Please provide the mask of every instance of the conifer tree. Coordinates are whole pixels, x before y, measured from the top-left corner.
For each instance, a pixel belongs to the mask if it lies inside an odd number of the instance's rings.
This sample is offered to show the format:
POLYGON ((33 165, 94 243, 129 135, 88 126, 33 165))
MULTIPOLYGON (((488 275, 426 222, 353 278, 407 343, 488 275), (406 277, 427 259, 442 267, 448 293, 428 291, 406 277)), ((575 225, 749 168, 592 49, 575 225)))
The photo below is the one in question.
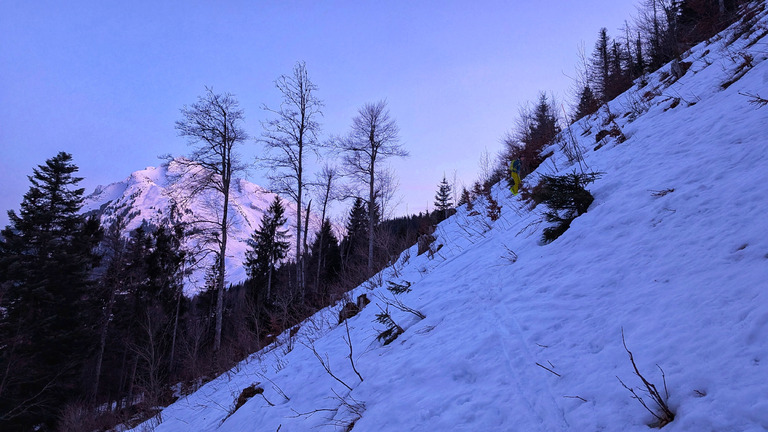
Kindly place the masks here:
POLYGON ((100 287, 103 313, 99 329, 100 335, 96 355, 91 396, 96 397, 99 391, 101 376, 101 370, 103 362, 111 323, 115 321, 114 312, 118 296, 123 290, 125 271, 125 257, 127 249, 127 240, 121 235, 126 226, 125 219, 119 215, 116 220, 106 228, 100 247, 102 255, 102 272, 99 282, 100 287))
POLYGON ((542 175, 540 183, 532 194, 533 202, 546 204, 549 208, 544 214, 547 221, 557 225, 543 229, 543 239, 547 243, 556 239, 567 230, 574 219, 587 211, 594 199, 592 195, 585 187, 599 178, 601 173, 593 172, 583 173, 575 172, 559 176, 542 175))
POLYGON ((4 293, 0 299, 0 375, 0 430, 32 430, 36 424, 44 429, 52 426, 60 408, 86 391, 81 378, 85 365, 98 343, 97 327, 100 315, 90 272, 99 260, 94 251, 102 233, 97 220, 79 214, 82 203, 83 189, 76 186, 82 179, 74 174, 79 170, 68 153, 61 152, 35 169, 29 179, 32 185, 24 197, 19 214, 9 211, 10 224, 3 230, 0 240, 0 284, 4 293))
POLYGON ((557 135, 560 131, 557 121, 557 116, 554 110, 553 105, 548 99, 545 93, 541 92, 539 96, 539 100, 533 112, 533 121, 531 125, 531 145, 540 152, 543 148, 551 144, 555 141, 557 135))
POLYGON ((457 206, 460 206, 465 204, 469 204, 471 201, 471 197, 470 193, 466 188, 462 188, 462 191, 457 206))
MULTIPOLYGON (((331 201, 339 198, 334 186, 340 173, 336 167, 326 164, 318 175, 317 184, 319 191, 319 196, 321 204, 321 218, 325 223, 327 210, 331 201)), ((326 243, 323 237, 326 232, 322 226, 316 241, 318 245, 318 250, 312 249, 312 253, 318 263, 316 271, 314 289, 316 293, 319 287, 321 266, 320 263, 325 262, 324 255, 326 251, 325 247, 326 243)), ((338 249, 338 240, 334 237, 335 244, 338 249)), ((340 253, 337 249, 336 254, 340 253)))
POLYGON ((357 196, 350 211, 346 228, 347 233, 342 243, 342 248, 343 260, 345 267, 363 262, 365 255, 366 240, 368 237, 368 217, 366 207, 362 198, 357 196))
POLYGON ((507 143, 508 148, 507 155, 509 161, 518 158, 522 160, 522 172, 521 177, 537 168, 542 161, 542 150, 554 142, 560 131, 557 121, 557 117, 552 104, 544 92, 539 93, 539 99, 532 112, 527 111, 520 114, 526 117, 519 126, 520 130, 518 131, 519 143, 513 139, 507 143))
POLYGON ((148 275, 147 258, 151 252, 152 246, 151 239, 146 226, 142 225, 131 232, 121 262, 114 264, 119 267, 118 273, 120 294, 116 300, 113 322, 114 332, 120 339, 125 348, 123 363, 127 363, 125 380, 127 387, 126 391, 128 400, 132 400, 136 383, 137 377, 142 375, 145 368, 140 362, 140 351, 148 346, 147 339, 141 330, 142 324, 141 319, 152 306, 152 296, 147 287, 148 275))
POLYGON ((174 368, 177 335, 180 314, 184 313, 182 309, 183 299, 183 272, 186 255, 181 247, 184 234, 181 226, 177 225, 172 228, 160 226, 152 234, 153 250, 146 258, 148 262, 148 282, 150 289, 156 293, 156 302, 163 312, 164 327, 170 328, 170 340, 166 341, 170 347, 168 358, 169 367, 174 368))
POLYGON ((183 283, 182 278, 182 268, 185 257, 185 253, 181 248, 184 233, 180 225, 171 228, 159 225, 151 234, 152 250, 146 258, 147 263, 148 289, 156 298, 158 303, 169 316, 173 315, 178 300, 182 294, 183 283))
POLYGON ((248 275, 258 285, 266 286, 266 298, 268 301, 271 295, 272 277, 276 264, 286 256, 290 246, 288 240, 290 236, 287 229, 281 229, 287 221, 285 214, 285 209, 278 195, 262 217, 260 226, 253 234, 250 243, 250 248, 246 253, 246 259, 245 264, 248 275))
POLYGON ((441 216, 441 220, 447 219, 449 210, 453 207, 453 203, 451 201, 451 194, 452 190, 445 177, 444 176, 441 182, 438 186, 438 190, 435 196, 435 200, 434 205, 436 210, 441 216))
POLYGON ((589 72, 590 81, 594 90, 596 90, 601 101, 605 102, 612 99, 610 89, 610 66, 609 49, 610 41, 606 28, 601 28, 599 31, 598 39, 595 45, 590 64, 591 68, 589 72))
POLYGON ((640 76, 645 72, 646 64, 643 54, 642 41, 639 34, 635 42, 636 47, 635 50, 635 59, 633 63, 633 67, 632 73, 634 79, 640 76))
POLYGON ((596 99, 592 90, 589 85, 585 85, 581 92, 579 101, 574 118, 574 122, 597 111, 599 104, 598 100, 596 99))
POLYGON ((631 64, 632 60, 631 54, 623 49, 618 42, 614 40, 609 54, 610 62, 609 88, 612 97, 617 96, 625 91, 631 86, 630 67, 625 65, 631 64))
POLYGON ((316 272, 317 278, 316 285, 319 287, 324 287, 336 280, 341 270, 341 252, 338 240, 334 233, 329 219, 325 219, 321 227, 311 248, 312 254, 315 259, 314 265, 318 266, 316 272))

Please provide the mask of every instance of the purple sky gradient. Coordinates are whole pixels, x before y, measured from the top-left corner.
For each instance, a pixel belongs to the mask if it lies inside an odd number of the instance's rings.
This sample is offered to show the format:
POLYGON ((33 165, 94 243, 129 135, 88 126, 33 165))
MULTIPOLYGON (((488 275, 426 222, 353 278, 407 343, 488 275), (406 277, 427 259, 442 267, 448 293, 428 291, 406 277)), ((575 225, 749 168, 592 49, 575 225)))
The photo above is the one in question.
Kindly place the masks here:
MULTIPOLYGON (((346 134, 358 107, 384 98, 401 129, 401 141, 412 157, 393 163, 402 200, 395 214, 413 213, 431 208, 436 188, 444 173, 468 185, 477 177, 480 154, 485 150, 495 156, 503 134, 513 126, 519 107, 546 89, 568 105, 581 44, 590 54, 600 27, 607 27, 612 37, 635 13, 637 0, 545 1, 123 1, 0 1, 0 224, 7 224, 6 210, 18 210, 33 168, 60 151, 72 152, 88 193, 97 185, 120 181, 134 171, 159 164, 158 154, 187 154, 186 140, 178 137, 174 128, 181 106, 193 103, 206 85, 237 96, 246 115, 246 128, 253 138, 261 134, 260 122, 269 118, 262 106, 278 107, 280 99, 273 80, 291 70, 296 61, 305 61, 312 81, 319 87, 318 96, 324 101, 323 136, 346 134)), ((261 146, 251 141, 241 151, 248 162, 261 152, 261 146)), ((268 187, 259 170, 252 171, 248 179, 268 187)), ((335 205, 344 212, 348 204, 335 205)))

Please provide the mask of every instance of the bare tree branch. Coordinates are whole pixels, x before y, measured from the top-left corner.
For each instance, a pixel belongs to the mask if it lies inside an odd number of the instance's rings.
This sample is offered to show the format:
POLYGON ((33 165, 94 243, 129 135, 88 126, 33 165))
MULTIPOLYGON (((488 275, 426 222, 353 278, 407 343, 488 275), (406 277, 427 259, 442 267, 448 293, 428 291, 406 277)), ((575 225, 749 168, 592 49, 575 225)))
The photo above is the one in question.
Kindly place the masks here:
POLYGON ((361 382, 365 381, 361 375, 358 371, 355 364, 353 357, 353 350, 350 333, 348 324, 348 320, 344 320, 347 335, 344 339, 348 346, 349 350, 348 358, 349 358, 351 365, 353 370, 360 380, 361 382))
POLYGON ((245 169, 235 150, 237 146, 242 144, 248 137, 241 125, 244 120, 244 114, 234 96, 230 93, 216 94, 210 87, 206 87, 206 95, 198 97, 198 101, 190 106, 184 106, 181 111, 183 118, 175 123, 180 136, 188 138, 192 153, 186 158, 177 158, 169 161, 169 166, 174 163, 179 169, 180 174, 174 180, 181 181, 185 197, 193 197, 211 190, 219 194, 215 207, 220 210, 219 217, 211 223, 212 231, 217 233, 213 238, 209 237, 204 241, 217 244, 217 297, 214 351, 218 351, 221 344, 221 338, 224 284, 226 267, 227 234, 230 221, 228 217, 230 190, 233 174, 245 169))
POLYGON ((310 343, 304 343, 305 346, 310 349, 321 364, 323 368, 330 376, 343 385, 352 392, 352 387, 347 384, 333 373, 330 366, 330 361, 326 353, 325 357, 323 357, 318 353, 313 343, 309 342, 310 343))
POLYGON ((405 157, 409 154, 399 143, 399 129, 394 119, 391 118, 385 101, 380 101, 375 103, 368 103, 358 110, 358 114, 353 120, 352 128, 348 136, 339 142, 339 150, 343 153, 344 163, 348 174, 368 188, 369 241, 368 248, 368 274, 373 270, 374 220, 371 216, 375 213, 376 197, 376 182, 381 162, 391 157, 405 157))
POLYGON ((305 62, 299 62, 294 67, 292 75, 282 75, 274 82, 283 97, 280 107, 275 109, 264 106, 265 110, 277 117, 262 123, 264 131, 259 141, 265 146, 266 154, 259 160, 271 170, 268 176, 275 191, 288 197, 296 203, 296 246, 297 282, 303 295, 306 285, 304 270, 305 266, 302 259, 306 254, 306 245, 302 254, 302 202, 308 182, 305 177, 305 159, 309 150, 316 153, 319 146, 317 136, 320 130, 320 125, 317 118, 322 116, 323 103, 314 95, 318 87, 310 81, 305 62))
POLYGON ((636 400, 658 420, 657 426, 660 428, 674 420, 675 415, 669 407, 667 401, 669 397, 666 382, 665 375, 661 367, 657 365, 661 372, 666 395, 662 396, 655 385, 648 381, 640 372, 634 360, 633 354, 627 347, 622 327, 622 342, 625 350, 628 354, 636 376, 640 378, 644 385, 646 391, 657 407, 658 411, 652 410, 641 396, 637 394, 636 389, 629 387, 617 376, 622 386, 628 390, 636 400))

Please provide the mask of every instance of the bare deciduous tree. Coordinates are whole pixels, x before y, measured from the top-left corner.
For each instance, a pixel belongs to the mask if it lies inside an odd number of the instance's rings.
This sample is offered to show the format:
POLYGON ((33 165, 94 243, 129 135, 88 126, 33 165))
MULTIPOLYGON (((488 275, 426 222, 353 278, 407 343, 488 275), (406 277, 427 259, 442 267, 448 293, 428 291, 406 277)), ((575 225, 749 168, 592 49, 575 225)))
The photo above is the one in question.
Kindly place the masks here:
POLYGON ((265 106, 264 109, 274 114, 276 118, 263 123, 264 132, 260 141, 266 146, 267 154, 261 161, 271 169, 269 178, 275 191, 292 199, 296 205, 296 252, 297 283, 303 294, 305 287, 302 258, 307 252, 301 250, 302 240, 302 201, 307 184, 305 177, 305 161, 307 150, 315 151, 318 145, 317 135, 320 130, 320 125, 316 119, 322 115, 323 104, 315 95, 317 88, 309 79, 305 62, 295 64, 292 75, 283 75, 275 81, 275 85, 284 97, 279 109, 271 109, 265 106))
POLYGON ((228 220, 230 189, 233 174, 245 169, 234 149, 248 138, 242 126, 244 114, 234 96, 229 93, 217 94, 207 87, 205 96, 198 97, 198 101, 190 106, 184 106, 181 110, 183 118, 175 123, 180 136, 187 137, 194 150, 187 158, 174 159, 182 169, 181 179, 185 180, 185 193, 191 196, 210 191, 216 192, 218 210, 216 220, 208 220, 203 223, 213 226, 216 233, 215 240, 218 272, 216 282, 217 296, 214 351, 219 351, 221 339, 226 252, 227 248, 228 220))
POLYGON ((399 180, 391 167, 385 166, 377 172, 376 176, 375 195, 378 201, 380 218, 383 219, 391 218, 395 209, 402 201, 402 196, 397 196, 396 193, 400 185, 399 180))
MULTIPOLYGON (((317 190, 321 203, 321 223, 325 223, 327 208, 332 200, 338 199, 338 195, 335 190, 334 185, 340 176, 340 174, 335 166, 325 165, 321 171, 317 176, 316 183, 317 190)), ((317 260, 318 264, 316 273, 314 290, 318 290, 324 252, 323 249, 324 233, 322 229, 319 232, 319 244, 317 260)))
POLYGON ((368 273, 373 270, 374 218, 370 216, 375 214, 377 175, 380 171, 380 164, 390 157, 405 157, 409 154, 399 143, 399 129, 394 119, 391 118, 385 100, 374 103, 368 103, 358 110, 358 114, 353 120, 352 128, 347 138, 340 141, 341 149, 343 153, 345 166, 350 175, 368 188, 368 232, 369 236, 368 249, 368 273))

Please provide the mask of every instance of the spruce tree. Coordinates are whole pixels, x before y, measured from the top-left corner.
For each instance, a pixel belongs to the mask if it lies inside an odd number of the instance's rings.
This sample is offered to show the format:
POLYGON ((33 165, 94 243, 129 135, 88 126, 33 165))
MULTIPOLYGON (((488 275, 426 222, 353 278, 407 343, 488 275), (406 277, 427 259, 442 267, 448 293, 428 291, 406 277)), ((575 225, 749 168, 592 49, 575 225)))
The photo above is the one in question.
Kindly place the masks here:
POLYGON ((166 357, 169 364, 169 370, 173 369, 176 358, 176 342, 180 315, 184 313, 183 278, 184 265, 186 254, 181 247, 184 235, 183 228, 179 225, 172 227, 159 226, 152 234, 153 250, 147 257, 147 272, 149 289, 155 294, 155 304, 161 309, 163 317, 163 327, 167 330, 165 336, 165 345, 170 347, 170 352, 166 357))
POLYGON ((246 260, 245 264, 247 273, 256 286, 266 286, 266 299, 269 300, 271 294, 272 278, 276 264, 286 256, 290 247, 288 230, 281 228, 286 224, 285 209, 279 197, 275 196, 274 200, 262 217, 260 226, 253 234, 250 243, 250 248, 246 253, 246 260))
POLYGON ((438 186, 438 190, 435 196, 435 200, 434 204, 435 208, 439 215, 439 220, 444 220, 449 216, 448 212, 453 206, 451 199, 451 194, 452 190, 445 177, 444 176, 441 182, 438 186))
POLYGON ((599 35, 591 58, 589 75, 592 86, 597 92, 601 101, 605 102, 612 99, 610 89, 610 64, 609 51, 610 39, 605 28, 600 28, 599 35))
POLYGON ((546 204, 549 209, 543 213, 547 221, 557 224, 543 230, 542 240, 547 243, 552 242, 568 229, 573 220, 587 211, 594 199, 592 195, 585 187, 599 178, 602 174, 595 172, 583 173, 575 172, 559 176, 542 175, 540 183, 535 189, 532 195, 534 202, 546 204))
POLYGON ((363 199, 357 196, 350 211, 346 229, 347 233, 342 243, 342 250, 344 265, 348 267, 365 261, 366 254, 365 245, 367 245, 366 240, 368 237, 368 215, 363 199))
POLYGON ((552 105, 548 100, 546 94, 542 92, 539 96, 539 100, 534 110, 533 117, 533 121, 531 125, 531 144, 540 152, 545 147, 553 143, 560 131, 559 125, 557 123, 557 116, 552 105))
POLYGON ((642 41, 639 34, 635 42, 635 59, 633 63, 632 78, 636 78, 641 76, 645 72, 646 64, 643 54, 642 41))
POLYGON ((182 296, 183 281, 182 276, 183 265, 186 255, 181 246, 184 234, 180 225, 172 228, 161 226, 155 228, 151 235, 152 250, 146 258, 147 264, 148 290, 153 296, 156 303, 162 307, 164 312, 169 316, 174 315, 178 299, 182 296))
POLYGON ((469 205, 471 203, 472 199, 470 193, 466 188, 462 188, 462 190, 459 201, 457 205, 458 206, 464 205, 465 204, 469 205))
POLYGON ((589 85, 585 85, 581 92, 579 101, 574 118, 574 122, 597 111, 599 104, 598 100, 596 99, 592 90, 589 85))
POLYGON ((522 165, 522 170, 521 177, 525 174, 531 172, 537 168, 542 161, 542 150, 554 142, 560 131, 557 121, 557 117, 553 107, 544 92, 539 93, 539 100, 531 113, 527 113, 528 118, 522 126, 524 130, 520 134, 520 141, 522 148, 516 149, 508 156, 513 159, 517 158, 521 159, 522 165))
POLYGON ((624 66, 625 64, 629 63, 628 58, 631 58, 631 54, 624 51, 617 41, 614 40, 609 55, 610 68, 609 81, 609 87, 611 99, 622 93, 631 86, 631 80, 629 77, 629 68, 624 66))
POLYGON ((313 264, 317 266, 316 277, 317 275, 316 287, 324 288, 337 280, 341 269, 341 252, 338 240, 334 233, 329 219, 325 219, 322 225, 311 248, 313 256, 315 260, 313 264))
POLYGON ((99 248, 102 258, 99 281, 101 302, 100 308, 103 312, 99 326, 99 344, 96 354, 91 394, 94 398, 98 396, 101 382, 102 367, 107 351, 107 343, 110 332, 114 333, 116 320, 115 311, 119 294, 123 292, 125 277, 125 259, 127 248, 127 240, 123 235, 123 231, 126 227, 125 219, 119 215, 106 229, 99 248))
POLYGON ((4 371, 0 391, 0 430, 31 430, 38 424, 41 431, 51 428, 60 409, 70 401, 84 395, 87 389, 81 379, 86 364, 98 343, 97 329, 100 314, 90 273, 99 260, 94 251, 102 232, 97 221, 79 214, 82 203, 83 189, 76 186, 82 179, 74 174, 79 170, 68 153, 61 152, 35 169, 29 179, 32 185, 25 195, 18 215, 13 211, 9 211, 10 224, 3 230, 0 240, 0 283, 3 293, 0 303, 0 370, 4 371))

